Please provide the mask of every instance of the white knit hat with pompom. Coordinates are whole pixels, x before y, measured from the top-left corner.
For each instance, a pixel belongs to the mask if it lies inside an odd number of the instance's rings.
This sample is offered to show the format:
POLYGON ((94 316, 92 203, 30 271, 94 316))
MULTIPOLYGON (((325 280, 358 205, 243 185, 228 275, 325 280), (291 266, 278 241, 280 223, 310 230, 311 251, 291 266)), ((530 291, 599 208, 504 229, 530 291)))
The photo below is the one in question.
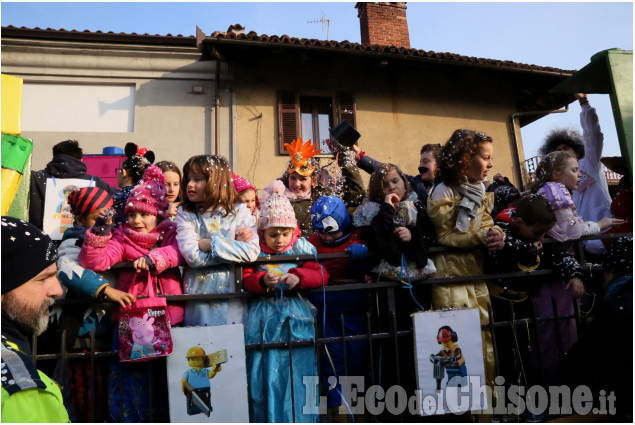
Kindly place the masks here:
POLYGON ((284 195, 285 187, 281 180, 277 180, 265 189, 270 194, 262 205, 258 222, 258 229, 264 229, 272 227, 293 228, 297 228, 297 223, 294 211, 288 199, 284 195))

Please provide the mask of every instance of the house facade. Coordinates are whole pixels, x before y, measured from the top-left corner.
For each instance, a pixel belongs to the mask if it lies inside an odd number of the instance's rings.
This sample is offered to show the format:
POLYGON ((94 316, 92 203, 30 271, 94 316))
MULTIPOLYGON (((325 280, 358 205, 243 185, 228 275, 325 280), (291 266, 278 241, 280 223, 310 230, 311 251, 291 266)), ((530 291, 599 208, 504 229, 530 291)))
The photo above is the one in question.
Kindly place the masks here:
MULTIPOLYGON (((22 109, 22 135, 34 141, 32 164, 34 170, 43 168, 50 159, 52 146, 65 139, 77 139, 86 154, 100 154, 105 146, 123 147, 128 141, 155 151, 157 160, 172 160, 180 166, 191 156, 198 153, 215 153, 216 129, 227 140, 231 127, 217 124, 221 119, 229 123, 231 95, 219 82, 227 79, 227 65, 216 61, 199 61, 201 56, 193 37, 124 34, 2 27, 2 73, 24 79, 22 109)), ((221 149, 221 154, 230 155, 230 151, 221 149)))
POLYGON ((24 79, 23 136, 34 139, 33 169, 42 168, 50 158, 50 148, 59 141, 70 138, 79 140, 86 153, 100 153, 104 146, 121 146, 130 141, 157 152, 157 160, 169 159, 181 166, 191 155, 217 153, 228 157, 236 172, 250 179, 260 189, 282 174, 288 157, 284 144, 298 137, 325 145, 329 129, 345 119, 362 135, 358 144, 371 157, 396 164, 409 174, 417 173, 421 145, 428 143, 445 143, 456 128, 481 130, 494 138, 494 172, 500 172, 517 184, 521 179, 520 164, 524 159, 519 128, 574 100, 570 95, 548 93, 551 88, 571 75, 573 71, 410 48, 405 2, 393 3, 357 3, 362 44, 246 33, 239 25, 207 35, 197 29, 197 37, 137 35, 2 27, 2 72, 24 79), (64 96, 86 102, 55 102, 64 96), (39 99, 47 99, 43 110, 39 99))
POLYGON ((260 35, 235 28, 205 36, 199 33, 197 42, 205 57, 221 59, 229 64, 236 109, 234 125, 235 167, 261 188, 282 174, 287 160, 284 144, 297 137, 319 141, 324 149, 329 128, 346 119, 361 135, 358 145, 372 157, 399 165, 406 173, 417 174, 421 145, 428 143, 445 143, 455 129, 472 129, 485 132, 494 138, 494 171, 509 177, 516 185, 521 179, 520 164, 524 159, 519 128, 572 101, 573 96, 549 94, 549 89, 574 73, 553 68, 411 49, 409 45, 405 3, 358 3, 362 43, 309 40, 283 36, 260 35))

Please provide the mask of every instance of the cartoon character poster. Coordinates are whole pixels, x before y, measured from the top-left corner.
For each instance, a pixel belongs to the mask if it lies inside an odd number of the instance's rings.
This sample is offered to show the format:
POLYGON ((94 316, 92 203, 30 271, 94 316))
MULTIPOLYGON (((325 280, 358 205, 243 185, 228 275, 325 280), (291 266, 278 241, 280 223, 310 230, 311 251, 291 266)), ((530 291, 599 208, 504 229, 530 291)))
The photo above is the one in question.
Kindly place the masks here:
POLYGON ((243 325, 172 328, 173 352, 167 359, 170 418, 171 422, 188 423, 221 422, 249 422, 248 399, 243 325))
POLYGON ((488 402, 484 394, 485 377, 479 313, 477 308, 442 311, 427 311, 413 314, 415 346, 415 356, 418 388, 421 392, 421 415, 431 415, 487 409, 488 402))
POLYGON ((60 179, 48 178, 46 184, 43 218, 43 231, 49 235, 54 240, 61 240, 65 230, 73 226, 73 217, 68 200, 68 195, 75 190, 85 187, 91 186, 95 186, 94 180, 78 179, 60 179))

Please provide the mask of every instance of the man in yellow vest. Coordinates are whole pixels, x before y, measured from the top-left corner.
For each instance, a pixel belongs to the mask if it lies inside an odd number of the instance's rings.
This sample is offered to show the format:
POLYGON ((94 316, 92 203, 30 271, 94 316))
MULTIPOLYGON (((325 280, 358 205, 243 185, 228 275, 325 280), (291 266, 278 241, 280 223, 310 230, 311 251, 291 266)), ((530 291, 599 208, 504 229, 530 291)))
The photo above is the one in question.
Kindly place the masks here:
POLYGON ((57 250, 49 237, 31 224, 18 219, 2 216, 1 221, 1 312, 2 316, 1 329, 1 422, 69 422, 68 414, 64 406, 59 385, 37 369, 32 361, 30 342, 32 336, 38 336, 47 329, 49 318, 49 308, 54 302, 54 297, 62 295, 62 289, 56 275, 57 250))

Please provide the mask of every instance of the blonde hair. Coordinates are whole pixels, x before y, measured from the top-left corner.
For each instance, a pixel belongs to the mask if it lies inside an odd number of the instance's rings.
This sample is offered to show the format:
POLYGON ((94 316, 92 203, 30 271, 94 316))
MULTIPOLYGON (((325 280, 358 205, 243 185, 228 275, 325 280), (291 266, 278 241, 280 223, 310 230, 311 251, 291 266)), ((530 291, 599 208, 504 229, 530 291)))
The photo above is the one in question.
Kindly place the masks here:
POLYGON ((536 169, 535 176, 535 180, 532 184, 530 192, 535 193, 543 186, 547 183, 553 181, 553 171, 562 171, 567 165, 567 161, 571 158, 576 159, 576 156, 564 151, 554 151, 543 157, 536 169))
POLYGON ((190 173, 200 173, 204 176, 206 181, 205 192, 205 208, 215 210, 221 206, 225 211, 224 217, 234 211, 234 204, 239 201, 237 193, 232 182, 232 172, 228 162, 224 157, 215 155, 199 155, 190 158, 183 167, 183 178, 181 181, 181 190, 184 195, 184 200, 182 206, 185 211, 193 212, 197 212, 196 205, 187 198, 187 187, 190 173))

